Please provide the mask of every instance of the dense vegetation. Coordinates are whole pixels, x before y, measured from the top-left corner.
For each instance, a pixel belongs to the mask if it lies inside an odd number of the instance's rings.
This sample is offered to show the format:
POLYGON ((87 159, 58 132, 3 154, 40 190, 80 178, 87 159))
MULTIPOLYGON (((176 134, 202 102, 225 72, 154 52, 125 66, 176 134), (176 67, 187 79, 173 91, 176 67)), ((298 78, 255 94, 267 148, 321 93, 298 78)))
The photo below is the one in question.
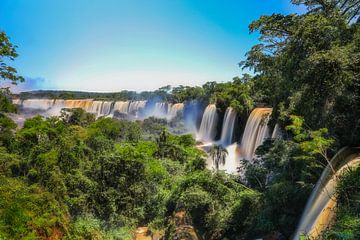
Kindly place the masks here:
MULTIPOLYGON (((194 139, 189 135, 173 135, 166 131, 164 121, 152 118, 134 122, 104 118, 98 119, 80 109, 64 110, 62 116, 45 119, 39 116, 27 120, 21 130, 3 113, 16 111, 9 98, 9 91, 3 90, 0 96, 0 161, 0 239, 131 239, 133 231, 139 226, 147 226, 170 240, 174 234, 173 215, 184 210, 199 234, 205 239, 252 239, 265 236, 288 239, 293 233, 309 194, 332 155, 343 146, 358 146, 360 142, 360 37, 359 19, 360 3, 355 0, 293 0, 293 4, 302 4, 308 8, 305 14, 278 15, 264 16, 250 24, 250 32, 259 31, 261 42, 250 50, 241 66, 253 70, 254 74, 237 77, 226 83, 209 82, 200 87, 179 86, 173 88, 167 86, 153 92, 136 93, 127 91, 109 94, 66 92, 47 92, 25 93, 20 97, 91 98, 119 100, 159 98, 171 102, 180 102, 196 100, 202 104, 215 103, 222 114, 229 105, 238 112, 240 121, 244 121, 252 108, 257 105, 273 106, 271 125, 279 124, 284 134, 284 139, 266 141, 257 151, 257 155, 253 162, 244 161, 241 177, 206 170, 204 153, 196 148, 194 139)), ((359 239, 359 168, 351 171, 342 177, 337 188, 339 200, 334 226, 323 234, 326 239, 359 239)), ((0 78, 16 82, 23 80, 5 59, 13 60, 17 56, 15 48, 2 32, 0 38, 0 78)), ((211 155, 216 163, 223 161, 224 151, 215 148, 211 155)))
MULTIPOLYGON (((194 220, 194 224, 207 239, 215 239, 225 235, 234 237, 239 232, 250 228, 254 213, 260 203, 258 193, 243 186, 230 177, 219 173, 214 174, 205 169, 204 153, 194 147, 195 142, 190 135, 174 136, 163 129, 158 135, 158 121, 131 122, 102 118, 95 120, 93 116, 80 109, 64 112, 63 118, 49 118, 35 117, 27 120, 22 128, 15 133, 10 130, 15 126, 2 124, 2 131, 7 132, 6 139, 0 152, 1 166, 1 189, 0 234, 1 238, 32 239, 37 237, 48 238, 62 235, 67 239, 127 239, 133 229, 140 225, 147 225, 155 229, 165 229, 168 219, 174 212, 186 209, 194 220)), ((6 116, 1 116, 2 123, 10 120, 6 116)))

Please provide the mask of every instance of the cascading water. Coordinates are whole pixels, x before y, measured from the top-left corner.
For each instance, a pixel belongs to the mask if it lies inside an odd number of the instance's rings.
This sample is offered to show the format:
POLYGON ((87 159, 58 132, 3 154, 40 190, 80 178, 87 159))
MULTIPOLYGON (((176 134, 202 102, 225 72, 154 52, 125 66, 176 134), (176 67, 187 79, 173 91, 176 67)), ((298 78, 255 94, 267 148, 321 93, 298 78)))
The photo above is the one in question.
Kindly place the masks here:
POLYGON ((223 146, 227 146, 231 144, 233 139, 233 134, 236 117, 237 115, 234 109, 230 107, 228 107, 225 114, 223 123, 222 128, 222 130, 220 142, 223 146))
POLYGON ((121 113, 126 114, 128 113, 129 105, 129 101, 116 101, 113 108, 113 112, 117 111, 121 113))
POLYGON ((174 119, 175 118, 180 115, 183 111, 184 107, 184 104, 182 103, 175 103, 177 104, 172 104, 174 105, 169 106, 169 110, 167 114, 167 119, 170 120, 174 119))
POLYGON ((330 162, 335 171, 334 173, 329 165, 327 166, 323 172, 312 193, 307 203, 304 211, 292 240, 298 240, 303 235, 307 236, 307 239, 318 239, 321 234, 330 224, 334 216, 336 204, 336 186, 338 178, 347 169, 360 165, 360 148, 347 148, 339 151, 330 162))
POLYGON ((183 118, 185 126, 185 127, 189 132, 194 134, 196 133, 198 128, 197 129, 198 120, 202 120, 200 119, 201 113, 201 108, 199 103, 197 100, 193 100, 184 104, 183 114, 183 118))
POLYGON ((167 116, 168 108, 168 104, 163 102, 156 102, 152 113, 149 115, 161 118, 165 118, 167 116))
MULTIPOLYGON (((49 109, 54 105, 54 99, 29 99, 21 101, 21 105, 23 108, 32 109, 48 110, 49 109)), ((15 100, 14 103, 19 102, 15 100)))
MULTIPOLYGON (((223 171, 229 174, 236 174, 238 173, 238 169, 240 165, 240 146, 236 143, 235 143, 226 147, 227 154, 225 160, 225 164, 219 164, 219 166, 218 170, 223 171)), ((211 170, 215 170, 215 166, 212 158, 208 156, 207 161, 207 168, 211 170)), ((206 147, 210 147, 212 146, 208 146, 206 147)))
POLYGON ((139 113, 145 108, 147 101, 133 101, 131 102, 130 102, 128 110, 128 114, 132 114, 133 115, 137 118, 139 117, 139 113))
POLYGON ((272 133, 271 138, 272 139, 282 139, 283 135, 282 136, 282 132, 279 126, 279 124, 276 124, 272 133))
POLYGON ((201 123, 200 128, 197 134, 197 139, 202 141, 209 142, 213 141, 216 134, 216 126, 218 119, 218 118, 216 106, 217 105, 211 104, 206 107, 206 108, 203 115, 201 123))
POLYGON ((251 113, 247 121, 245 129, 243 135, 241 143, 241 156, 243 159, 252 160, 257 147, 261 145, 265 139, 269 137, 269 130, 267 125, 269 120, 269 117, 272 111, 272 108, 255 108, 251 113))

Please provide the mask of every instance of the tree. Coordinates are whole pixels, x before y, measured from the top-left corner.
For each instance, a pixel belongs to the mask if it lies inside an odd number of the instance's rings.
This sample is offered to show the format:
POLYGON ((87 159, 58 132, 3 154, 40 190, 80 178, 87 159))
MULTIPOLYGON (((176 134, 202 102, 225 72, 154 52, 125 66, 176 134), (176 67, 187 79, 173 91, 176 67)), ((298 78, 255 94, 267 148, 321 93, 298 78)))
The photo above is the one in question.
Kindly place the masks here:
POLYGON ((18 55, 16 51, 16 46, 12 44, 9 40, 9 37, 4 33, 6 32, 0 32, 0 78, 11 81, 11 83, 15 84, 19 82, 23 82, 24 78, 23 77, 18 75, 17 70, 13 67, 10 66, 5 62, 9 60, 13 61, 18 55))
POLYGON ((325 127, 315 131, 304 129, 303 125, 304 123, 304 119, 298 116, 293 115, 289 117, 291 118, 292 124, 286 127, 286 129, 292 131, 294 135, 294 141, 298 143, 300 147, 303 151, 311 156, 315 156, 318 154, 322 156, 335 174, 335 171, 330 161, 331 160, 328 155, 328 149, 334 144, 334 139, 327 137, 328 131, 325 127))
POLYGON ((220 164, 224 165, 226 160, 226 156, 228 155, 228 151, 221 145, 216 145, 216 144, 211 147, 209 154, 211 157, 215 166, 216 170, 218 170, 220 164))

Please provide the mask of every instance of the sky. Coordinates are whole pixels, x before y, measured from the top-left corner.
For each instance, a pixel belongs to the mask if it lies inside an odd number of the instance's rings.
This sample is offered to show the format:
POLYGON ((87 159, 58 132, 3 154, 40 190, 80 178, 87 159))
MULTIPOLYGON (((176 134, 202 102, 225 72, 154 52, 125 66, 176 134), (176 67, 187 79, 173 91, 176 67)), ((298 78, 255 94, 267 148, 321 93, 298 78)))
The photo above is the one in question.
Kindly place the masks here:
POLYGON ((258 34, 249 34, 248 25, 262 15, 277 13, 287 14, 299 11, 298 7, 292 6, 288 0, 140 0, 0 0, 0 31, 5 31, 12 42, 18 46, 19 57, 12 63, 28 81, 17 86, 17 90, 50 89, 61 90, 99 91, 104 92, 125 90, 153 90, 166 85, 201 85, 208 81, 226 82, 237 76, 241 76, 244 72, 237 64, 245 58, 245 54, 258 40, 258 34))

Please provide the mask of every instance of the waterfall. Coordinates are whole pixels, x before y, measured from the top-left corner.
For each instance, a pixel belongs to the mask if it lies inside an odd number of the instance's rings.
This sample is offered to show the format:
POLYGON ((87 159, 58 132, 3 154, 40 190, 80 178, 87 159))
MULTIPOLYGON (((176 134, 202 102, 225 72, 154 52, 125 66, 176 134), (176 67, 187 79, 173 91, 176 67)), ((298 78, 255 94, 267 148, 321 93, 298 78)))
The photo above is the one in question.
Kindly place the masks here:
POLYGON ((272 139, 282 139, 283 135, 282 137, 282 132, 279 126, 279 124, 276 124, 272 133, 271 138, 272 139))
POLYGON ((145 108, 147 101, 133 101, 131 102, 130 102, 128 110, 128 114, 132 114, 133 115, 137 118, 140 117, 140 112, 145 108))
POLYGON ((167 103, 161 102, 156 102, 152 113, 151 115, 157 117, 161 118, 165 118, 167 115, 168 110, 168 106, 167 103))
MULTIPOLYGON (((23 108, 30 109, 48 110, 49 109, 54 105, 54 100, 52 99, 29 99, 21 101, 21 105, 23 108)), ((15 99, 13 102, 16 104, 17 103, 19 103, 20 102, 15 99)))
POLYGON ((184 104, 182 103, 177 103, 175 104, 174 104, 170 106, 169 105, 169 110, 167 115, 167 119, 170 120, 174 119, 175 118, 180 114, 182 113, 184 108, 184 104))
POLYGON ((116 101, 113 108, 113 112, 117 111, 121 113, 126 114, 128 113, 129 105, 129 101, 116 101))
POLYGON ((218 119, 216 106, 213 104, 209 104, 206 108, 203 115, 201 123, 200 128, 197 135, 197 139, 200 140, 204 141, 209 142, 213 141, 216 134, 216 126, 218 119))
POLYGON ((187 130, 192 133, 196 133, 197 131, 197 124, 201 114, 200 108, 201 109, 199 102, 197 100, 193 100, 188 102, 184 105, 183 114, 184 123, 187 130))
POLYGON ((241 143, 242 158, 249 160, 252 159, 257 148, 257 147, 261 145, 265 139, 269 137, 269 130, 267 125, 269 120, 269 117, 272 111, 272 108, 255 108, 251 113, 247 121, 245 129, 243 135, 241 143))
POLYGON ((315 186, 311 195, 307 203, 297 228, 293 237, 293 240, 297 240, 304 234, 311 239, 317 239, 320 235, 329 225, 334 217, 336 204, 336 185, 340 175, 349 168, 352 168, 360 164, 360 148, 346 148, 348 149, 343 149, 338 152, 331 161, 332 166, 336 172, 334 174, 329 165, 324 170, 319 180, 315 186))
POLYGON ((236 118, 237 114, 233 109, 234 108, 228 107, 225 114, 223 123, 222 128, 222 130, 220 142, 222 145, 227 146, 232 143, 233 137, 233 132, 236 118))
MULTIPOLYGON (((226 147, 227 153, 225 160, 225 165, 219 164, 219 169, 217 170, 224 171, 229 174, 238 174, 238 169, 240 166, 240 146, 236 143, 234 143, 226 147)), ((207 168, 210 170, 215 170, 215 166, 212 158, 209 156, 207 159, 207 168)), ((204 147, 210 148, 212 146, 207 146, 204 147)))

